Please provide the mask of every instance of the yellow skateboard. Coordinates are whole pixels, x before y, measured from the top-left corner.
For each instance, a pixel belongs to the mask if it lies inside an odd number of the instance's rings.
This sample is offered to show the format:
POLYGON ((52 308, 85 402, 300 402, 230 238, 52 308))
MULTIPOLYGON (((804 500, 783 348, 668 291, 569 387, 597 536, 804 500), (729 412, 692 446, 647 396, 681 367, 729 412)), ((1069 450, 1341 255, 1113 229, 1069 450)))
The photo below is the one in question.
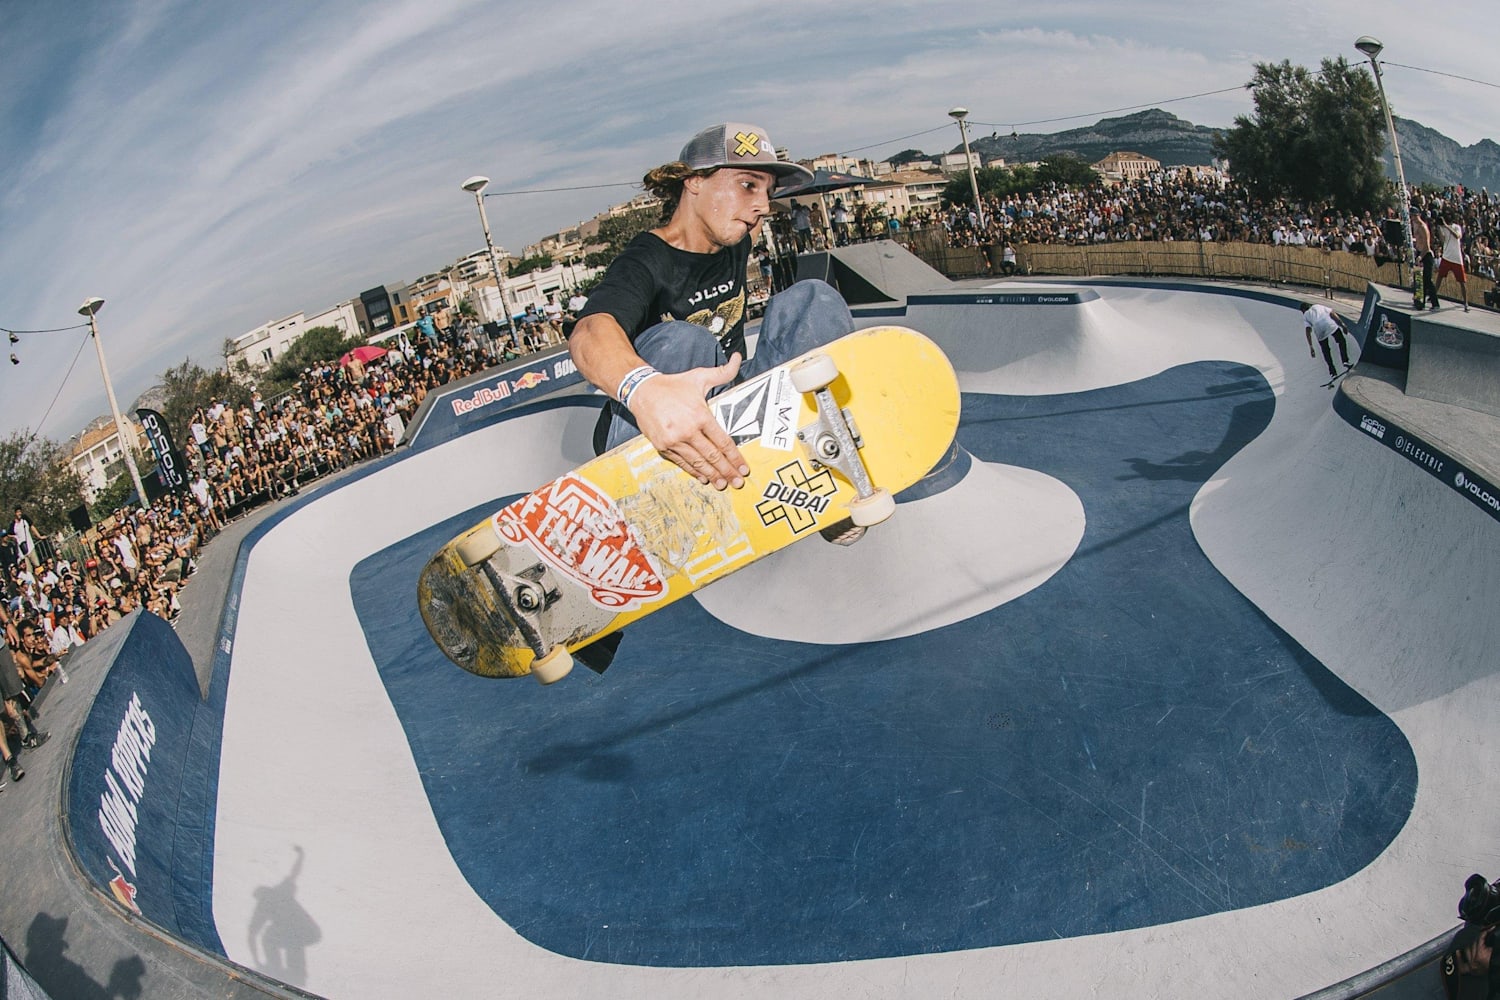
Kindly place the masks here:
POLYGON ((898 326, 858 331, 715 396, 707 402, 752 469, 743 489, 715 491, 664 459, 639 436, 508 505, 439 549, 423 569, 418 584, 419 606, 429 632, 447 657, 468 671, 493 678, 534 674, 543 683, 553 683, 571 670, 573 652, 803 537, 847 519, 864 527, 882 522, 895 511, 894 494, 912 485, 940 462, 954 440, 961 405, 954 371, 940 349, 923 335, 898 326))

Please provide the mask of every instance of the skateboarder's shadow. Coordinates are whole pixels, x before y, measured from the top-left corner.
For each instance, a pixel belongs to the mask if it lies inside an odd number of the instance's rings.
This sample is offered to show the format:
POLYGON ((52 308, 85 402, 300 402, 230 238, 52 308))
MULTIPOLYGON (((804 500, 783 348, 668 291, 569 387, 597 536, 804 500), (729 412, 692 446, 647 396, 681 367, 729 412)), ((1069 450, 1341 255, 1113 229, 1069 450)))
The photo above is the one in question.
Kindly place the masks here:
POLYGON ((628 754, 607 750, 596 741, 556 745, 529 758, 525 763, 528 771, 545 775, 567 772, 589 781, 605 783, 617 783, 632 778, 636 769, 632 757, 628 754))
POLYGON ((1265 399, 1234 406, 1224 434, 1213 450, 1191 449, 1161 461, 1153 461, 1139 456, 1123 460, 1131 467, 1132 473, 1117 477, 1121 482, 1135 479, 1205 483, 1231 458, 1265 429, 1275 404, 1265 399))
POLYGON ((321 928, 296 899, 296 882, 303 865, 304 853, 300 846, 294 846, 295 861, 289 874, 278 885, 258 887, 254 892, 255 904, 248 931, 249 945, 257 967, 262 972, 295 986, 304 986, 307 981, 307 948, 321 940, 321 928))

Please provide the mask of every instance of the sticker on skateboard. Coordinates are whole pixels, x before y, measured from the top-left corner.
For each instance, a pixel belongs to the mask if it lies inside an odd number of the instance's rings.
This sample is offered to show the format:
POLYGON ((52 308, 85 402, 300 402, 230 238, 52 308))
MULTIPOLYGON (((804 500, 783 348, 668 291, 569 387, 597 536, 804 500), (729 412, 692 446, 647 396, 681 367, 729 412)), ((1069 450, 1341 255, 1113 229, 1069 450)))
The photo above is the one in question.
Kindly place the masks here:
POLYGON ((637 437, 501 508, 438 550, 420 573, 417 600, 429 632, 446 656, 468 671, 491 677, 535 675, 548 684, 569 672, 573 652, 791 543, 846 520, 873 526, 895 512, 894 494, 916 482, 942 460, 953 440, 959 417, 959 390, 951 365, 938 347, 919 333, 895 326, 858 331, 709 399, 715 417, 736 442, 751 470, 743 489, 718 491, 695 480, 637 437))

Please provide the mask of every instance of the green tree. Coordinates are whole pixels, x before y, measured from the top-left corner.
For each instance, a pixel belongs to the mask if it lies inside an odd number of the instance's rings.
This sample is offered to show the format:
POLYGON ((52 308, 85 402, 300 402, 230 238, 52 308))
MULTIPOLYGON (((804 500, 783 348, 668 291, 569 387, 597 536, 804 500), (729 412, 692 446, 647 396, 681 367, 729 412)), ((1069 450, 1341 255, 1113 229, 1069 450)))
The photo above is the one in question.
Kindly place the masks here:
POLYGON ((187 358, 181 363, 163 373, 161 387, 164 398, 161 412, 166 421, 174 442, 182 450, 188 442, 191 418, 195 410, 211 406, 215 401, 222 400, 237 406, 248 403, 251 391, 222 370, 209 371, 187 358))
POLYGON ((1321 70, 1315 73, 1286 61, 1276 64, 1257 64, 1253 82, 1254 114, 1237 116, 1233 127, 1215 139, 1215 154, 1228 159, 1235 178, 1259 198, 1284 197, 1310 202, 1329 202, 1341 209, 1358 211, 1382 208, 1391 196, 1380 159, 1384 146, 1384 122, 1377 87, 1362 67, 1353 67, 1342 57, 1322 60, 1321 70))
MULTIPOLYGON (((1025 164, 1010 168, 992 167, 978 169, 974 176, 982 197, 1004 197, 1012 194, 1025 193, 1036 189, 1040 183, 1035 169, 1025 164)), ((963 173, 955 176, 944 188, 941 194, 942 202, 946 205, 971 205, 973 200, 972 190, 967 174, 963 173)))
POLYGON ((1059 153, 1044 158, 1036 169, 1036 182, 1040 185, 1055 184, 1062 187, 1073 188, 1085 188, 1099 185, 1101 178, 1088 162, 1075 155, 1067 153, 1059 153))
POLYGON ((275 358, 258 382, 263 395, 269 397, 289 389, 300 377, 304 369, 313 365, 336 360, 351 349, 367 342, 364 336, 345 337, 335 326, 321 326, 308 329, 288 346, 285 352, 275 358))
POLYGON ((554 262, 553 256, 545 253, 515 260, 506 266, 507 277, 516 277, 527 274, 533 271, 551 267, 554 262))
POLYGON ((8 526, 17 507, 21 507, 38 531, 49 534, 69 527, 68 513, 83 504, 83 481, 68 461, 68 449, 27 430, 13 433, 0 441, 0 510, 4 524, 8 526))
POLYGON ((660 220, 660 209, 656 206, 646 206, 601 221, 598 234, 591 245, 597 248, 585 256, 584 263, 590 267, 607 267, 633 238, 657 225, 660 220))

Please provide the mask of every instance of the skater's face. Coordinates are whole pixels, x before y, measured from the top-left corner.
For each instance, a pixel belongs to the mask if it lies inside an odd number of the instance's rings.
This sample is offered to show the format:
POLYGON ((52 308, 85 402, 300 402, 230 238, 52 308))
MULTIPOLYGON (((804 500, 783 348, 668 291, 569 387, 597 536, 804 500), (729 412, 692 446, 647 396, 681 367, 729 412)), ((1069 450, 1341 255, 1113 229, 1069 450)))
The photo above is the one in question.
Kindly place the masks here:
POLYGON ((705 236, 716 248, 735 246, 749 233, 755 230, 770 210, 770 194, 775 184, 775 177, 770 172, 725 167, 706 177, 690 177, 685 184, 684 207, 689 207, 693 218, 702 228, 705 236))

